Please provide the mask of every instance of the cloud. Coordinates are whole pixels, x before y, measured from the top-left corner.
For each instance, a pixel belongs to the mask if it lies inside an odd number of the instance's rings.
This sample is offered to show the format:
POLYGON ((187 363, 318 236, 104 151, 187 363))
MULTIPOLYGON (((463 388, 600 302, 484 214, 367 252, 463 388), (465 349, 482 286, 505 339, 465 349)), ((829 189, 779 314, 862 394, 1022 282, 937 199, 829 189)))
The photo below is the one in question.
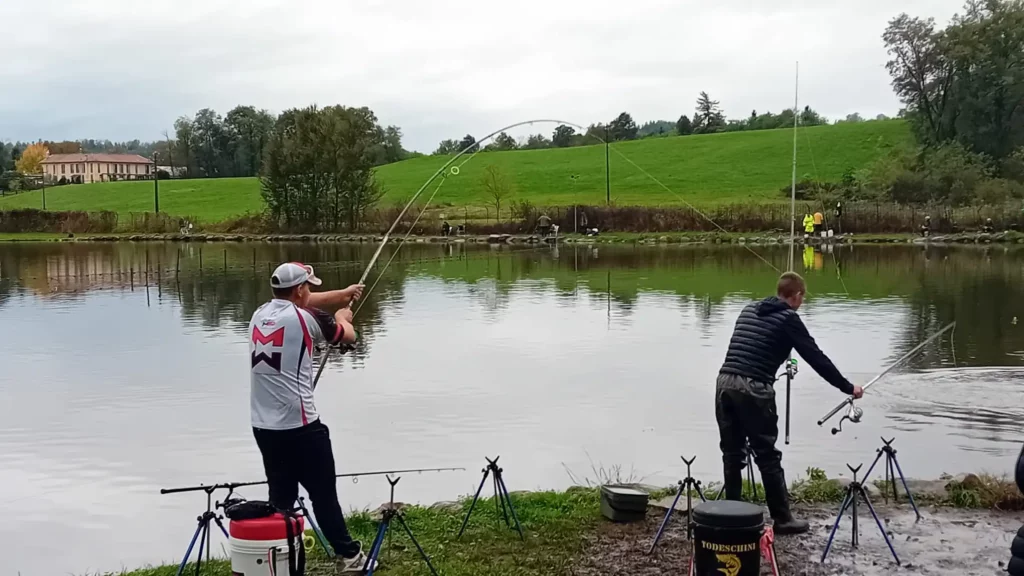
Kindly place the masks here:
POLYGON ((778 110, 792 105, 794 62, 801 61, 801 100, 828 116, 894 114, 900 106, 890 90, 881 35, 888 20, 902 12, 945 20, 960 8, 960 0, 864 0, 858 3, 803 0, 723 0, 713 3, 660 0, 607 1, 531 0, 503 3, 462 0, 411 1, 265 0, 152 0, 99 0, 77 3, 54 0, 0 4, 0 21, 14 24, 5 27, 6 65, 0 69, 0 138, 25 140, 77 138, 156 139, 180 116, 210 106, 223 113, 237 104, 250 104, 276 111, 312 103, 370 106, 384 123, 402 126, 407 146, 428 152, 443 138, 485 133, 503 125, 535 117, 562 117, 581 124, 607 120, 626 109, 639 121, 676 118, 692 111, 697 92, 707 89, 731 117, 744 117, 752 110, 778 110))

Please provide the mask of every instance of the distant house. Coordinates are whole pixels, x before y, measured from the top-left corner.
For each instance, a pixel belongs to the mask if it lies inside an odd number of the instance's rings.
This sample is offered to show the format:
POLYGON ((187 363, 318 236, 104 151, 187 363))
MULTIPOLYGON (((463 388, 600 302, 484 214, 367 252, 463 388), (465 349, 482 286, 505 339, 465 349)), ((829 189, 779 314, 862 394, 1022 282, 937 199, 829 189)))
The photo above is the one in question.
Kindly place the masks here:
POLYGON ((63 178, 72 183, 85 183, 127 180, 144 180, 153 178, 153 160, 134 154, 80 154, 52 154, 42 161, 44 176, 47 181, 58 181, 63 178))

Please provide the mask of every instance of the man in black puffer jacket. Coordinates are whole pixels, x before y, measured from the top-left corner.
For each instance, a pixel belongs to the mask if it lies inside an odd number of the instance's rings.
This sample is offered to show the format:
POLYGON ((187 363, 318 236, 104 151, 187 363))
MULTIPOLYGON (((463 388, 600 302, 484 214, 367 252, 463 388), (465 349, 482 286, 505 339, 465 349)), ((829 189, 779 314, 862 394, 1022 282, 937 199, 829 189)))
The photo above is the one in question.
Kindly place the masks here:
POLYGON ((860 398, 864 390, 848 381, 818 347, 797 313, 806 292, 804 280, 795 272, 786 272, 779 278, 776 296, 746 305, 738 318, 725 360, 717 380, 716 401, 716 417, 720 431, 726 499, 741 500, 742 473, 746 458, 747 439, 761 473, 767 503, 777 534, 793 534, 808 531, 808 522, 794 519, 790 511, 788 491, 781 462, 781 452, 774 447, 778 436, 778 418, 773 387, 777 372, 793 349, 823 378, 845 394, 860 398))

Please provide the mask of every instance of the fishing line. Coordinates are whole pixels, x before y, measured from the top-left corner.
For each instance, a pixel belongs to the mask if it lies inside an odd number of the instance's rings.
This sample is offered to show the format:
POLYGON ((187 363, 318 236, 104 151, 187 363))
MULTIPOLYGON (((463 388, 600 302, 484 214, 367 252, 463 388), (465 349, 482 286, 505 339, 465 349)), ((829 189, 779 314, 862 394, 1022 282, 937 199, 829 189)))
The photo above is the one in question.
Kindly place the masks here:
MULTIPOLYGON (((816 182, 821 182, 820 175, 817 168, 813 152, 813 148, 810 137, 805 126, 803 131, 811 161, 815 177, 816 182)), ((834 249, 831 254, 836 268, 837 276, 842 286, 847 297, 851 297, 846 286, 834 249)), ((823 215, 827 218, 828 211, 824 203, 823 199, 819 198, 821 204, 823 215)))
POLYGON ((419 213, 410 226, 400 243, 393 252, 374 282, 365 293, 358 306, 353 312, 353 318, 357 315, 366 301, 369 295, 384 276, 388 268, 407 241, 413 232, 420 219, 425 213, 430 203, 444 184, 447 178, 447 174, 442 176, 437 186, 428 198, 424 207, 419 213))
MULTIPOLYGON (((681 195, 670 188, 622 153, 613 147, 610 147, 615 153, 632 166, 675 197, 689 208, 706 220, 722 232, 728 234, 729 232, 708 216, 686 200, 681 195)), ((775 271, 781 273, 779 269, 766 259, 747 245, 743 244, 742 246, 775 271)))

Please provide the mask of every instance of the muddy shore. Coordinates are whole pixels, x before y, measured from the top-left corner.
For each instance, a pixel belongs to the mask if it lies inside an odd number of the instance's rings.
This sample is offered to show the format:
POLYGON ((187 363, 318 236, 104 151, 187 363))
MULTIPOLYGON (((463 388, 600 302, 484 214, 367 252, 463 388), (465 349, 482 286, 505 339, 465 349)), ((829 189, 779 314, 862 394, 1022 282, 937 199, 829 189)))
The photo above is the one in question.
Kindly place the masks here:
MULTIPOLYGON (((859 515, 860 546, 856 549, 851 548, 852 525, 849 511, 842 519, 826 563, 820 561, 838 509, 838 505, 798 505, 794 512, 811 522, 811 530, 805 535, 776 537, 776 549, 781 574, 787 576, 878 576, 890 574, 924 574, 942 576, 993 575, 1004 574, 1010 555, 1011 541, 1024 522, 1024 513, 983 510, 968 510, 925 506, 921 507, 923 519, 918 523, 910 506, 876 503, 876 510, 890 535, 901 565, 896 564, 868 510, 862 505, 859 515)), ((644 522, 629 524, 602 523, 597 531, 587 538, 581 560, 572 573, 577 576, 620 575, 625 576, 686 575, 690 556, 690 542, 686 540, 685 513, 676 513, 653 555, 645 554, 662 519, 663 511, 651 507, 644 522)), ((763 559, 761 574, 772 573, 763 559)))

